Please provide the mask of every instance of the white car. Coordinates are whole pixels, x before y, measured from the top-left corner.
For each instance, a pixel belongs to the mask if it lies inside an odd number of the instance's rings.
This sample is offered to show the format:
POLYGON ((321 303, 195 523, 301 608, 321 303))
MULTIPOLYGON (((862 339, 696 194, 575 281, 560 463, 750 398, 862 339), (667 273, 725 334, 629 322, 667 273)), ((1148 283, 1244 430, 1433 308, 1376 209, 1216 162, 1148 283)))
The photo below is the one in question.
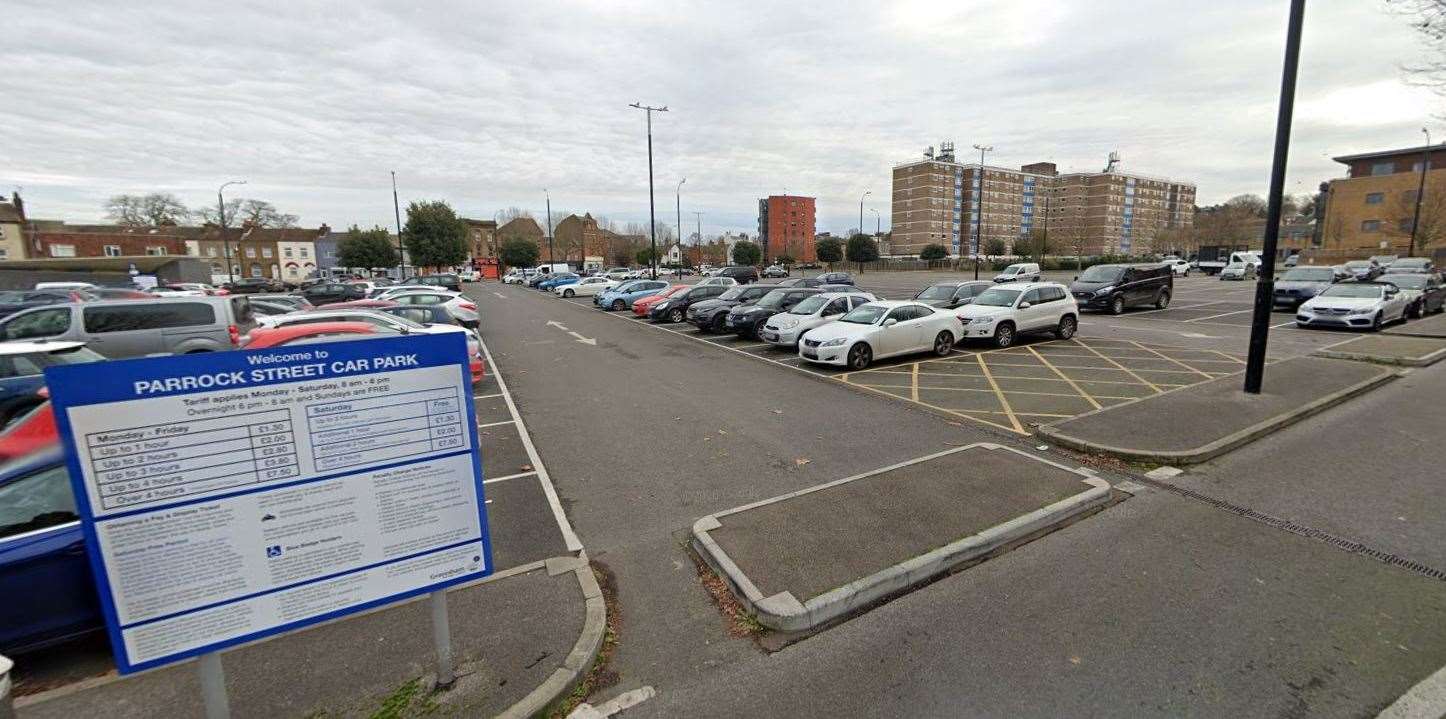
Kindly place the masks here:
POLYGON ((376 299, 392 300, 395 296, 412 292, 439 292, 452 295, 459 295, 460 293, 434 286, 420 285, 399 285, 380 288, 376 288, 373 293, 369 293, 369 298, 376 299))
POLYGON ((1179 276, 1188 277, 1191 269, 1190 263, 1182 259, 1176 259, 1165 260, 1164 264, 1170 265, 1174 276, 1179 276))
POLYGON ((448 314, 465 327, 476 329, 480 323, 480 319, 475 302, 463 295, 433 288, 427 291, 414 291, 386 296, 384 299, 406 305, 441 305, 447 310, 448 314))
POLYGON ((1020 282, 1038 282, 1041 278, 1041 267, 1036 263, 1016 263, 1008 266, 992 280, 997 283, 1020 282))
POLYGON ((973 302, 954 311, 963 325, 963 338, 990 338, 998 348, 1010 347, 1021 333, 1052 332, 1058 339, 1069 339, 1077 331, 1079 311, 1076 301, 1064 286, 1057 283, 1029 283, 987 289, 975 298, 973 302))
POLYGON ((941 310, 913 301, 880 301, 864 304, 845 314, 837 320, 809 330, 800 337, 799 356, 803 361, 844 366, 855 371, 866 369, 875 359, 926 351, 945 357, 951 352, 959 331, 958 319, 950 312, 941 310))
POLYGON ((867 303, 877 301, 877 297, 869 293, 860 292, 834 292, 815 294, 804 299, 787 312, 775 314, 768 319, 759 334, 762 340, 771 344, 792 348, 797 346, 800 337, 810 330, 838 319, 850 310, 867 303))
POLYGON ((722 276, 712 276, 698 283, 699 286, 722 286, 729 287, 736 286, 738 283, 734 278, 722 276))
POLYGON ((83 282, 55 281, 53 282, 39 282, 35 284, 34 290, 90 290, 101 289, 93 283, 83 282))
POLYGON ((1342 282, 1327 287, 1297 309, 1296 322, 1300 328, 1323 326, 1378 330, 1386 323, 1405 319, 1405 314, 1410 300, 1393 284, 1381 282, 1342 282))
POLYGON ((208 296, 206 291, 199 289, 193 289, 178 285, 157 285, 146 290, 147 293, 160 297, 199 297, 208 296))
POLYGON ((578 296, 594 296, 619 285, 619 281, 609 279, 605 276, 584 277, 577 282, 555 287, 551 290, 554 294, 566 298, 578 296))
POLYGON ((604 272, 603 276, 610 280, 621 281, 628 279, 632 271, 628 268, 624 267, 613 267, 604 272))

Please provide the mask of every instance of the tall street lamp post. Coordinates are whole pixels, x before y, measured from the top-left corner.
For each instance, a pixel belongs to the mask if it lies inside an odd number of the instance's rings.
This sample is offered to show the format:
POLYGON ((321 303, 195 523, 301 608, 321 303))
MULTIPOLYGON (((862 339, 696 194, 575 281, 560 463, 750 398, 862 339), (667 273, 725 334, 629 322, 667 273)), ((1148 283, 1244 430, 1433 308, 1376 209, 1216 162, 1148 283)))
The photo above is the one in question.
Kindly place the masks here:
POLYGON ((675 206, 678 240, 681 246, 682 233, 681 226, 681 212, 680 197, 681 187, 686 181, 685 177, 680 180, 675 189, 675 206))
POLYGON ((974 218, 974 238, 972 250, 974 257, 974 279, 979 280, 980 254, 982 250, 982 223, 984 180, 984 171, 985 153, 993 150, 992 145, 973 144, 973 148, 980 151, 980 160, 977 178, 979 186, 973 193, 974 202, 978 204, 978 209, 973 210, 974 218))
POLYGON ((863 224, 864 199, 871 194, 871 190, 867 191, 861 196, 859 206, 860 207, 859 214, 858 233, 863 234, 864 233, 863 224))
POLYGON ((1422 131, 1426 137, 1426 142, 1422 153, 1420 177, 1419 178, 1409 245, 1407 256, 1414 256, 1418 228, 1425 181, 1429 163, 1430 139, 1429 129, 1423 127, 1422 131))
POLYGON ((1304 0, 1291 0, 1276 129, 1275 144, 1261 262, 1257 281, 1245 375, 1244 392, 1259 395, 1263 381, 1269 328, 1272 319, 1275 260, 1278 242, 1282 202, 1300 47, 1304 7, 1304 0))
POLYGON ((226 221, 223 191, 227 186, 248 184, 245 180, 233 180, 222 184, 218 189, 218 219, 219 229, 223 242, 223 252, 227 266, 228 282, 234 283, 234 268, 230 248, 229 238, 226 233, 226 221))
POLYGON ((699 264, 701 264, 701 217, 703 213, 698 211, 694 211, 696 224, 695 245, 695 254, 699 264))
POLYGON ((643 105, 638 101, 628 106, 645 111, 647 118, 647 136, 649 179, 651 252, 650 261, 651 279, 656 279, 658 259, 657 254, 656 229, 654 198, 654 189, 651 129, 651 116, 653 112, 668 112, 667 106, 657 107, 643 105))
POLYGON ((876 216, 876 231, 875 236, 876 240, 881 234, 881 218, 880 214, 876 208, 870 208, 870 212, 874 213, 876 216))
MULTIPOLYGON (((553 229, 550 210, 550 195, 547 189, 544 189, 546 203, 547 223, 547 235, 549 254, 548 265, 555 264, 555 252, 553 240, 553 229)), ((549 267, 549 272, 555 268, 549 267)))
POLYGON ((397 247, 400 266, 399 271, 398 282, 405 280, 406 270, 406 265, 402 237, 402 228, 400 220, 399 202, 396 181, 396 175, 395 171, 391 171, 394 200, 394 213, 397 230, 397 247))

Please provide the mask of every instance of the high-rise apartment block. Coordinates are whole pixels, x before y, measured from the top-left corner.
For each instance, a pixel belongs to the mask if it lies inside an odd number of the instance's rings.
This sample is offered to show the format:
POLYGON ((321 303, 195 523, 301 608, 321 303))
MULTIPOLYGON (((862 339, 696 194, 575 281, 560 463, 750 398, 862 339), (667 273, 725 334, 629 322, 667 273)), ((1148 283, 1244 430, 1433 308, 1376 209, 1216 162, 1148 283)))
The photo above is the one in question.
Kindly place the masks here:
POLYGON ((892 253, 916 254, 928 244, 943 244, 954 256, 976 254, 997 238, 1008 249, 1037 229, 1046 232, 1048 254, 1142 254, 1152 251, 1154 237, 1161 229, 1192 226, 1195 192, 1193 184, 1117 171, 1117 157, 1112 155, 1108 167, 1100 173, 1059 173, 1052 162, 1033 163, 1014 169, 956 161, 952 143, 944 142, 937 154, 931 146, 922 159, 893 167, 892 212, 892 253))
POLYGON ((815 247, 815 197, 783 195, 759 199, 758 235, 766 260, 786 255, 800 262, 816 262, 815 247))

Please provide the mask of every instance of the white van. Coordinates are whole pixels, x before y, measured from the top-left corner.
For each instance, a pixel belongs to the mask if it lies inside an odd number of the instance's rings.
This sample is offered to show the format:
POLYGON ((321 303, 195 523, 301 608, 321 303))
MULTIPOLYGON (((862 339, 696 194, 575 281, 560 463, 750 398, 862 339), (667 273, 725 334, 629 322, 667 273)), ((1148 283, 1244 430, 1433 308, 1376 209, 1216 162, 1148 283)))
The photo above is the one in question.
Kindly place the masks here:
POLYGON ((995 283, 1018 282, 1037 282, 1041 280, 1041 269, 1038 263, 1017 263, 1010 265, 992 279, 995 283))

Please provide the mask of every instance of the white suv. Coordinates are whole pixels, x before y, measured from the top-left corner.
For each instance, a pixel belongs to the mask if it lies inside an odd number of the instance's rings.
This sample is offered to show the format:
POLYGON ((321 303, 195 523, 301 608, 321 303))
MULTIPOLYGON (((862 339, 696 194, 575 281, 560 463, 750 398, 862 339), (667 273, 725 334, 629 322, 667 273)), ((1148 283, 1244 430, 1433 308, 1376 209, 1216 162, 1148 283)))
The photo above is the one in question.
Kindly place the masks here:
POLYGON ((1016 263, 1008 266, 992 280, 997 283, 1020 282, 1038 282, 1041 278, 1041 269, 1038 263, 1016 263))
POLYGON ((963 339, 990 338, 996 346, 1002 348, 1011 346, 1020 333, 1051 332, 1059 339, 1068 339, 1076 333, 1079 313, 1076 301, 1064 286, 1057 283, 1035 282, 1031 283, 1005 285, 989 288, 975 298, 973 302, 960 308, 957 314, 963 326, 963 339))

